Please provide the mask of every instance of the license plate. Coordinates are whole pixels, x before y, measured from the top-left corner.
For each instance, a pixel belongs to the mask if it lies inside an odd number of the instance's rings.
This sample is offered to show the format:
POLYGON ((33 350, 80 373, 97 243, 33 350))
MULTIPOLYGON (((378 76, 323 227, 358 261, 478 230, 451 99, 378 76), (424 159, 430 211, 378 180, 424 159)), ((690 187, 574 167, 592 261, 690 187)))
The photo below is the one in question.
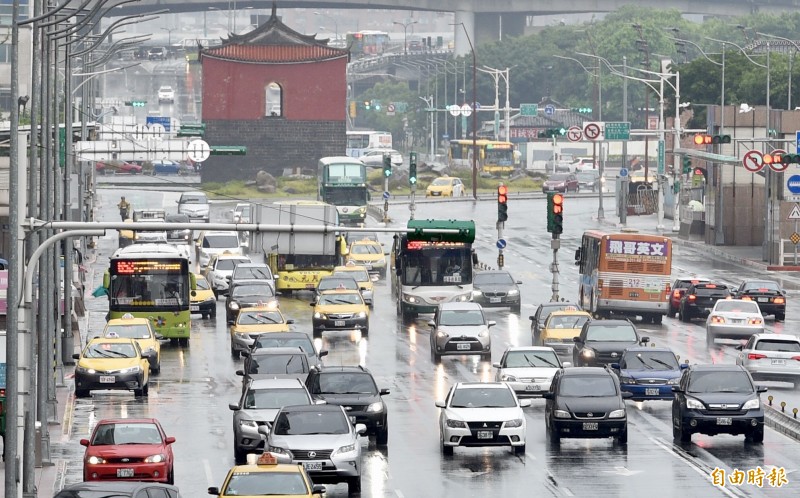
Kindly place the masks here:
POLYGON ((596 422, 584 422, 582 425, 583 430, 598 430, 598 423, 596 422))
POLYGON ((732 425, 732 418, 728 417, 718 417, 716 420, 716 424, 719 425, 723 425, 728 426, 732 425))
POLYGON ((531 384, 526 386, 526 391, 539 391, 541 390, 539 385, 535 384, 531 384))
POLYGON ((126 478, 134 477, 134 469, 130 468, 121 468, 116 470, 116 475, 117 477, 126 478))
POLYGON ((306 471, 321 471, 323 467, 323 463, 321 462, 303 462, 303 465, 306 471))
POLYGON ((491 303, 499 303, 501 302, 501 298, 500 298, 494 297, 496 298, 490 298, 489 301, 491 303))
POLYGON ((771 362, 772 365, 785 365, 786 363, 785 359, 772 359, 771 362))
POLYGON ((650 396, 655 396, 659 395, 659 389, 657 388, 645 388, 645 395, 650 396))
POLYGON ((190 305, 190 311, 195 312, 195 311, 199 311, 199 305, 190 305))
POLYGON ((346 323, 346 321, 344 320, 335 320, 334 322, 334 326, 337 327, 344 327, 346 323))
POLYGON ((307 283, 306 285, 305 283, 305 288, 308 289, 314 289, 316 288, 315 284, 311 283, 307 283))
POLYGON ((368 270, 372 270, 372 265, 370 264, 364 264, 363 266, 368 270))
POLYGON ((769 302, 769 298, 764 297, 760 297, 756 299, 758 300, 756 301, 761 302, 769 302))
POLYGON ((440 192, 432 192, 431 195, 434 196, 439 196, 440 194, 440 192))
POLYGON ((100 376, 99 379, 100 383, 115 383, 115 376, 100 376))
POLYGON ((477 431, 477 438, 480 439, 492 439, 493 437, 493 432, 491 431, 477 431))
POLYGON ((458 343, 457 346, 457 350, 470 350, 471 348, 470 344, 466 343, 458 343))

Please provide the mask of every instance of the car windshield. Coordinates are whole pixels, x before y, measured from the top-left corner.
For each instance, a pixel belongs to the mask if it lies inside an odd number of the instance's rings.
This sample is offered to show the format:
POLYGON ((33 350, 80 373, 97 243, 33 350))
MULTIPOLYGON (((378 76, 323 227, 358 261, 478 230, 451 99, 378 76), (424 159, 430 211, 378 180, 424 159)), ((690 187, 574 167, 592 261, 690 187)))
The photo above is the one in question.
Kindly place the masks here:
POLYGON ((545 304, 547 305, 540 305, 541 311, 539 315, 539 320, 543 325, 550 314, 556 311, 567 310, 574 310, 579 309, 573 305, 560 304, 554 305, 545 304))
POLYGON ((208 198, 204 195, 200 195, 194 194, 196 195, 183 195, 179 202, 182 204, 208 204, 208 198))
POLYGON ((210 286, 208 282, 204 277, 200 276, 196 276, 196 287, 201 290, 210 290, 210 286))
POLYGON ((586 333, 586 342, 638 342, 636 332, 632 325, 627 324, 615 325, 605 325, 600 324, 590 326, 586 333))
POLYGON ((777 283, 770 281, 755 281, 746 283, 743 287, 743 291, 750 291, 757 290, 755 291, 765 292, 760 289, 765 289, 765 291, 779 291, 781 290, 777 283))
POLYGON ((308 373, 308 366, 305 354, 272 354, 262 355, 254 354, 250 359, 249 363, 248 374, 295 374, 308 373))
POLYGON ((689 380, 687 392, 692 393, 715 393, 720 392, 743 393, 749 393, 753 392, 753 386, 749 378, 745 372, 739 371, 697 371, 693 372, 689 380))
POLYGON ((237 319, 237 324, 241 325, 274 324, 283 323, 283 318, 279 311, 259 311, 257 312, 240 312, 237 319))
POLYGON ((245 258, 240 258, 232 259, 227 258, 223 259, 218 259, 217 264, 216 262, 215 270, 220 271, 233 271, 236 265, 242 263, 249 263, 249 260, 245 258))
POLYGON ((318 304, 323 305, 354 305, 363 304, 363 300, 359 293, 337 293, 335 294, 328 294, 320 296, 318 304))
POLYGON ((382 247, 371 244, 355 244, 351 249, 351 254, 370 255, 377 255, 382 254, 382 247))
POLYGON ((359 290, 357 282, 353 278, 347 277, 345 278, 324 278, 320 280, 317 289, 319 293, 325 290, 339 289, 354 290, 359 290))
POLYGON ((567 180, 567 175, 559 174, 555 174, 557 175, 551 175, 548 179, 548 181, 555 182, 563 182, 567 180))
POLYGON ((271 285, 267 284, 249 284, 247 285, 235 285, 232 291, 232 298, 255 297, 274 297, 274 293, 271 285))
POLYGON ((189 219, 188 215, 184 214, 171 214, 166 216, 166 222, 184 223, 188 223, 189 219))
POLYGON ((103 343, 97 342, 89 345, 84 352, 84 358, 133 358, 137 356, 136 350, 132 344, 128 343, 103 343))
POLYGON ((757 342, 755 349, 761 351, 791 352, 800 352, 800 342, 793 340, 784 340, 762 339, 757 342))
POLYGON ((230 478, 220 496, 241 496, 302 495, 308 495, 309 491, 301 472, 245 472, 237 470, 231 474, 230 478))
POLYGON ((149 326, 145 324, 138 324, 136 325, 111 325, 107 326, 104 335, 109 336, 112 332, 115 337, 135 339, 146 339, 151 337, 151 334, 149 326))
POLYGON ((589 317, 585 315, 556 315, 550 317, 547 323, 547 328, 562 329, 580 329, 589 319, 589 317))
POLYGON ((728 300, 718 300, 713 311, 724 312, 732 312, 745 313, 758 314, 760 313, 758 304, 752 301, 728 300))
POLYGON ((371 375, 367 373, 333 372, 323 373, 319 375, 315 376, 311 382, 309 387, 312 393, 317 394, 364 394, 377 395, 378 392, 377 387, 371 375))
POLYGON ((284 406, 297 405, 307 405, 311 404, 305 389, 299 388, 285 388, 281 389, 251 389, 246 393, 243 409, 279 409, 284 406))
POLYGON ((333 276, 349 276, 353 278, 358 282, 365 282, 370 281, 369 273, 365 270, 351 270, 349 271, 340 271, 334 272, 333 276))
POLYGON ((96 446, 134 444, 162 444, 162 439, 161 434, 157 426, 151 423, 116 423, 112 424, 102 424, 98 426, 91 441, 91 445, 96 446))
POLYGON ((617 392, 614 380, 608 375, 602 375, 584 376, 575 375, 573 376, 565 376, 562 378, 558 388, 558 394, 562 396, 575 397, 595 397, 616 396, 617 392))
POLYGON ((676 357, 671 351, 627 351, 620 362, 621 369, 642 370, 677 370, 680 368, 676 357))
POLYGON ((560 368, 560 363, 554 351, 538 350, 534 351, 511 351, 506 355, 504 368, 523 368, 525 367, 560 368))
POLYGON ((266 266, 244 266, 238 265, 234 270, 232 277, 233 280, 248 280, 252 279, 257 280, 271 280, 272 276, 268 267, 266 266))
POLYGON ((437 178, 430 184, 433 186, 447 186, 451 185, 452 181, 452 179, 448 178, 437 178))
POLYGON ((377 233, 372 232, 348 232, 346 236, 347 243, 351 243, 355 241, 365 240, 378 241, 377 233))
POLYGON ((473 278, 473 284, 477 286, 484 285, 498 284, 511 285, 516 284, 510 274, 504 272, 502 273, 476 273, 473 278))
POLYGON ((459 388, 454 391, 450 405, 451 408, 505 408, 517 406, 515 398, 509 389, 505 388, 492 388, 476 387, 474 388, 459 388))
POLYGON ((350 431, 351 424, 344 414, 338 411, 309 411, 295 412, 288 411, 279 413, 275 421, 273 429, 273 434, 278 435, 305 435, 328 434, 348 434, 350 431))
POLYGON ((484 318, 481 310, 476 309, 474 310, 442 310, 439 316, 439 326, 477 326, 484 325, 484 318))
POLYGON ((579 181, 593 181, 598 177, 593 173, 579 173, 578 172, 577 177, 579 181))
POLYGON ((233 248, 239 249, 239 242, 237 234, 231 234, 229 235, 208 235, 203 238, 203 247, 206 248, 216 249, 233 248))
POLYGON ((298 347, 305 353, 315 353, 315 349, 312 342, 309 338, 287 338, 273 337, 277 334, 272 333, 268 334, 260 334, 253 345, 253 349, 279 347, 298 347))

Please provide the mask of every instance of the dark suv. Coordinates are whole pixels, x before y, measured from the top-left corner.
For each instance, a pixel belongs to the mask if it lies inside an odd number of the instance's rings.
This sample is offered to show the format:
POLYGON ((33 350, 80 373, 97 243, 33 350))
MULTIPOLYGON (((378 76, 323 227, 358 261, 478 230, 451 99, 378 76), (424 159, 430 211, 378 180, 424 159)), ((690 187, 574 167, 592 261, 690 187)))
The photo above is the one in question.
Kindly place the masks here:
POLYGON ((381 397, 390 393, 389 389, 378 389, 373 377, 370 371, 360 366, 339 366, 335 367, 315 367, 311 369, 306 380, 306 386, 314 400, 324 400, 327 404, 343 406, 350 417, 355 417, 354 423, 366 424, 368 435, 375 436, 376 444, 383 446, 388 444, 388 431, 387 408, 381 397))
POLYGON ((678 312, 680 320, 684 322, 689 322, 694 318, 703 318, 707 317, 717 301, 721 299, 728 299, 732 297, 729 288, 723 284, 708 282, 702 282, 690 286, 682 297, 680 303, 678 312))
POLYGON ((709 435, 724 434, 744 434, 746 438, 756 443, 764 442, 764 411, 760 398, 760 393, 768 391, 766 387, 756 387, 749 373, 741 365, 716 364, 714 365, 693 365, 686 369, 681 377, 679 385, 672 388, 675 394, 672 405, 673 438, 682 442, 689 442, 693 433, 700 433, 709 435))
POLYGON ((649 337, 640 337, 634 325, 629 320, 595 320, 584 323, 579 336, 574 338, 573 359, 573 365, 578 367, 583 366, 603 366, 618 362, 627 348, 649 342, 649 337))

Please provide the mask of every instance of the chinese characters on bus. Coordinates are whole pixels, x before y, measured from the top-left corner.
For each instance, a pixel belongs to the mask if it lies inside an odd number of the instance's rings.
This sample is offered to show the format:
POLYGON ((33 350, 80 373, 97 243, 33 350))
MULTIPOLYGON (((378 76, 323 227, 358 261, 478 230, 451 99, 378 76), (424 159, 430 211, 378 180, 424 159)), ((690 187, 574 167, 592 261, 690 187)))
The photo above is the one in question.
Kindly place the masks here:
POLYGON ((659 242, 616 239, 609 239, 606 248, 606 252, 609 257, 618 257, 621 259, 634 259, 640 257, 645 258, 656 258, 660 259, 668 257, 669 246, 665 243, 659 242))

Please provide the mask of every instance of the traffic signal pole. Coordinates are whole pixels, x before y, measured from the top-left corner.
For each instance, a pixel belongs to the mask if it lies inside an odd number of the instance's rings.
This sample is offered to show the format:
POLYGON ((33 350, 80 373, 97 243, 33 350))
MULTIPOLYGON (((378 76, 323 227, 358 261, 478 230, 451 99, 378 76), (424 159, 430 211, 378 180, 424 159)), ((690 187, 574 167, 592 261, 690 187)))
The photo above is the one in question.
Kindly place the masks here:
POLYGON ((552 280, 551 287, 552 293, 551 302, 555 302, 559 301, 559 270, 557 254, 560 247, 560 235, 555 233, 552 234, 551 246, 553 253, 553 261, 551 265, 552 280))

